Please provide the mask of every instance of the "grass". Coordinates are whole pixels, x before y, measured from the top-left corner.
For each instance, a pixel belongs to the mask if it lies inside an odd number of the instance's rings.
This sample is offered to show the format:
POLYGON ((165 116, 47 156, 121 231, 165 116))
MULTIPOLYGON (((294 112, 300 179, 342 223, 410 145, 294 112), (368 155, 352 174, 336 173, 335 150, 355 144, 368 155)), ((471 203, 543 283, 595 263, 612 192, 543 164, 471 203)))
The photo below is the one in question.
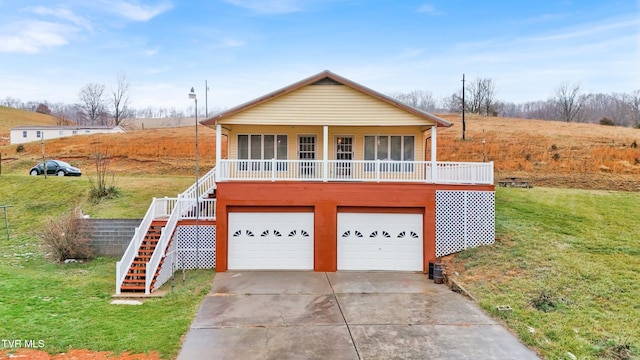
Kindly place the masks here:
POLYGON ((537 349, 545 358, 555 359, 568 358, 570 352, 579 358, 603 358, 628 359, 640 357, 640 328, 633 325, 640 316, 640 274, 640 247, 637 222, 640 217, 640 193, 552 189, 546 188, 522 189, 498 188, 496 196, 496 230, 498 239, 495 245, 475 249, 458 254, 450 258, 449 273, 458 272, 459 276, 452 275, 479 300, 479 304, 491 314, 504 320, 526 344, 537 349), (496 311, 497 305, 510 305, 514 310, 508 313, 496 311))
POLYGON ((116 178, 118 186, 122 189, 121 197, 92 206, 86 199, 90 187, 87 178, 32 177, 27 175, 0 175, 0 205, 13 205, 8 211, 11 234, 10 240, 5 239, 4 218, 0 224, 0 318, 0 339, 44 340, 46 352, 56 353, 85 348, 96 351, 131 352, 137 353, 157 351, 165 358, 174 358, 181 346, 181 336, 185 334, 201 300, 208 290, 213 274, 213 270, 188 271, 185 284, 176 279, 174 290, 164 297, 145 301, 142 306, 119 306, 109 304, 114 291, 115 263, 119 259, 99 258, 89 262, 73 264, 58 264, 48 260, 35 235, 39 226, 47 219, 71 210, 76 203, 80 203, 84 212, 95 217, 123 217, 142 218, 152 196, 175 195, 193 182, 190 178, 136 177, 116 178))

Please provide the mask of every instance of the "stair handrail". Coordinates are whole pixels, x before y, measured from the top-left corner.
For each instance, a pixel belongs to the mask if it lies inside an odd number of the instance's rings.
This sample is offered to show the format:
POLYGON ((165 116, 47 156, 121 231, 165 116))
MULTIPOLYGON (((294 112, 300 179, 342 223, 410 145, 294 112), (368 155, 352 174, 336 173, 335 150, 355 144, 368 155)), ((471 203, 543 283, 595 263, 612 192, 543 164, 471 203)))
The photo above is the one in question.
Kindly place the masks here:
POLYGON ((120 261, 116 262, 116 294, 121 294, 121 287, 127 273, 130 268, 143 240, 149 229, 152 222, 156 216, 156 206, 158 203, 158 199, 154 197, 153 200, 139 226, 135 230, 133 237, 129 244, 120 261))
POLYGON ((195 183, 184 192, 178 195, 178 199, 176 205, 173 209, 163 229, 159 240, 150 259, 146 264, 145 289, 145 294, 150 294, 152 282, 161 260, 164 256, 167 246, 175 230, 178 221, 182 218, 185 208, 188 209, 193 206, 197 206, 196 189, 201 190, 198 197, 202 198, 208 194, 211 190, 215 189, 215 166, 195 183))
POLYGON ((216 167, 214 167, 200 178, 186 190, 180 195, 186 198, 196 198, 196 188, 199 190, 198 193, 201 198, 210 191, 215 188, 215 172, 216 167))
POLYGON ((178 195, 177 203, 165 225, 162 229, 160 237, 151 257, 146 265, 145 280, 145 294, 150 294, 151 290, 151 285, 152 283, 159 265, 165 253, 168 244, 172 236, 182 212, 181 209, 185 199, 178 195))

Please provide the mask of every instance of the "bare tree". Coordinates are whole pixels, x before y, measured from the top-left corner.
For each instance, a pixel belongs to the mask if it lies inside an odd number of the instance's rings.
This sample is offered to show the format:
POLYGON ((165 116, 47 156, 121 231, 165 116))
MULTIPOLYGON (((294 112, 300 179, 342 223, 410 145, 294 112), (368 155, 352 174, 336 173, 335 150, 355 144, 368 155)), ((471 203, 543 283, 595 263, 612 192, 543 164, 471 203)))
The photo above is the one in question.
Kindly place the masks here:
POLYGON ((442 104, 447 111, 451 113, 461 113, 462 111, 462 100, 461 91, 458 92, 453 94, 449 96, 442 99, 442 104))
POLYGON ((570 84, 566 82, 560 85, 556 90, 553 100, 554 108, 559 120, 567 122, 577 121, 581 121, 582 112, 587 96, 580 94, 580 84, 570 84))
POLYGON ((86 121, 91 125, 95 125, 99 123, 99 120, 104 119, 104 114, 106 109, 104 97, 103 98, 105 86, 101 84, 89 83, 84 86, 80 91, 79 95, 80 101, 79 105, 86 121))
POLYGON ((116 88, 111 90, 110 102, 112 106, 112 111, 113 122, 115 126, 122 126, 126 125, 127 120, 131 118, 133 113, 129 108, 129 83, 125 73, 118 74, 116 88))
POLYGON ((636 90, 629 94, 626 99, 629 112, 629 114, 631 125, 636 128, 640 128, 640 90, 636 90))
POLYGON ((35 112, 47 115, 51 115, 51 111, 47 105, 48 104, 42 103, 40 103, 37 107, 35 111, 35 112))
POLYGON ((465 109, 469 112, 487 116, 492 115, 496 115, 498 103, 496 99, 495 82, 489 78, 476 78, 475 80, 470 82, 465 89, 465 109))
POLYGON ((414 90, 408 93, 395 93, 390 96, 408 105, 422 110, 431 112, 435 110, 436 106, 436 102, 433 97, 432 93, 428 91, 418 90, 414 90))
POLYGON ((113 184, 114 175, 110 168, 111 162, 111 158, 109 154, 109 147, 103 147, 101 144, 93 148, 93 153, 92 157, 94 161, 96 173, 95 178, 89 177, 89 181, 91 186, 90 195, 91 200, 96 204, 102 200, 117 197, 120 193, 119 189, 113 184), (109 176, 111 176, 111 185, 107 183, 109 176))

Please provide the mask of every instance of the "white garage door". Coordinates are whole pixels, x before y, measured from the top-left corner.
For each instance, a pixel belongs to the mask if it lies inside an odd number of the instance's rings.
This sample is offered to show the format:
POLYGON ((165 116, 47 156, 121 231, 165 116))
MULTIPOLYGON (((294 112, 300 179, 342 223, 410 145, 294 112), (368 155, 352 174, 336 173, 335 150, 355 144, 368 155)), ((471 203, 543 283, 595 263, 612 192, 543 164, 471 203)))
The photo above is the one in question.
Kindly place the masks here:
POLYGON ((395 214, 373 213, 338 213, 337 250, 337 264, 338 270, 389 270, 412 271, 423 271, 423 214, 395 214))
POLYGON ((312 270, 314 266, 314 213, 249 213, 231 212, 228 216, 229 220, 228 245, 228 269, 299 270, 312 270))

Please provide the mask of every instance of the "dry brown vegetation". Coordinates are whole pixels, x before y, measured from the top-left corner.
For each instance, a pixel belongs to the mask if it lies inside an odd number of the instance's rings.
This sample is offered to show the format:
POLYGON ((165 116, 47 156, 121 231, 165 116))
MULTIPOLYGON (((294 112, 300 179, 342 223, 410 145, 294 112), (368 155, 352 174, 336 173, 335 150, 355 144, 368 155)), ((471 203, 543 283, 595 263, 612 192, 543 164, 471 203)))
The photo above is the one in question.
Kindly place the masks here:
POLYGON ((467 129, 465 142, 461 138, 461 115, 443 115, 444 118, 454 123, 453 127, 438 132, 438 150, 439 161, 483 161, 483 139, 486 161, 494 161, 496 180, 507 177, 519 177, 528 179, 536 186, 564 187, 597 189, 640 190, 640 149, 637 145, 640 140, 640 130, 636 129, 579 123, 472 116, 466 116, 467 129))
MULTIPOLYGON (((98 151, 107 151, 112 158, 110 169, 117 174, 134 174, 188 175, 193 173, 195 166, 195 132, 193 127, 188 127, 153 129, 145 130, 135 130, 120 134, 100 134, 49 140, 45 145, 45 153, 48 158, 55 157, 69 162, 82 168, 84 173, 93 174, 95 165, 91 159, 94 153, 98 151)), ((205 172, 215 165, 215 131, 204 126, 199 126, 198 144, 199 166, 205 172)), ((39 159, 42 155, 41 143, 29 143, 24 145, 25 151, 19 155, 15 152, 15 146, 8 150, 1 150, 4 158, 9 156, 13 160, 24 158, 39 159)))
MULTIPOLYGON (((466 141, 461 140, 461 115, 441 115, 455 124, 452 128, 438 130, 438 161, 483 161, 483 138, 485 139, 484 158, 495 163, 495 180, 511 176, 525 178, 535 186, 630 190, 640 191, 640 148, 636 147, 640 139, 640 130, 628 128, 579 123, 472 116, 467 116, 466 141)), ((185 127, 133 130, 123 134, 82 136, 47 141, 45 147, 47 157, 55 157, 67 160, 91 173, 91 157, 95 149, 107 147, 114 160, 111 165, 114 173, 133 174, 189 175, 193 173, 195 165, 195 132, 193 126, 185 127)), ((208 171, 215 163, 215 131, 205 126, 199 126, 199 163, 201 171, 208 171)), ((35 159, 41 158, 41 144, 25 144, 25 152, 19 155, 15 151, 15 146, 0 147, 4 160, 35 159)))

